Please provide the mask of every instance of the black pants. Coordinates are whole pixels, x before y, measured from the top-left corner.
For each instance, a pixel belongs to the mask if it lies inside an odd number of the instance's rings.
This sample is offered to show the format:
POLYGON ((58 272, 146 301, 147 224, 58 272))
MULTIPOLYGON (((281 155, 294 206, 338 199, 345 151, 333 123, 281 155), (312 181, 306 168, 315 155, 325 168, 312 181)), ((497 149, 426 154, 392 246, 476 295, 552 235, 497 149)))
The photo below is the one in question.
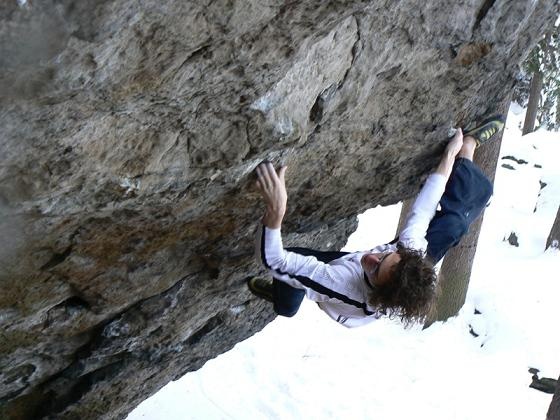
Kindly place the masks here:
POLYGON ((437 211, 430 223, 426 235, 427 245, 427 255, 436 263, 440 261, 448 250, 458 244, 460 240, 467 232, 469 227, 476 218, 481 214, 493 192, 493 187, 491 182, 473 162, 467 159, 460 158, 455 161, 452 173, 440 202, 441 209, 437 211))
MULTIPOLYGON (((448 250, 457 245, 475 219, 481 214, 493 192, 492 184, 484 174, 472 161, 462 158, 457 158, 444 193, 440 201, 441 209, 437 211, 428 228, 426 238, 428 243, 427 250, 427 255, 436 263, 440 261, 448 250)), ((295 288, 277 279, 273 279, 273 293, 274 309, 277 314, 289 317, 294 316, 297 312, 305 295, 305 290, 295 288)), ((348 252, 320 251, 304 248, 287 248, 288 251, 295 252, 302 255, 313 255, 320 261, 327 263, 347 254, 348 252)))

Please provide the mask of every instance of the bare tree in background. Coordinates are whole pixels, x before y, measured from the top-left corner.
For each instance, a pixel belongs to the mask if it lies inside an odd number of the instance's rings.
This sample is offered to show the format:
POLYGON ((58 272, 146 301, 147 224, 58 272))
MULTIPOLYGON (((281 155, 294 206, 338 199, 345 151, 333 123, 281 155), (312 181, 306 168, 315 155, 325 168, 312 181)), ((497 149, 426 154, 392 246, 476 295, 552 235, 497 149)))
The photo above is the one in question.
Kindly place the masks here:
POLYGON ((541 98, 541 92, 543 85, 543 76, 542 72, 537 69, 533 74, 531 80, 529 97, 526 114, 522 131, 522 135, 525 135, 534 131, 537 114, 537 112, 541 98))
POLYGON ((557 384, 556 389, 551 402, 547 415, 546 420, 560 420, 560 376, 557 382, 557 384))
POLYGON ((403 201, 402 206, 401 212, 399 218, 396 234, 397 235, 400 233, 404 226, 405 221, 407 216, 410 211, 413 204, 415 200, 415 197, 413 197, 403 201))
POLYGON ((560 248, 560 206, 559 206, 554 222, 552 226, 547 240, 545 249, 548 249, 550 247, 560 248))
POLYGON ((560 126, 560 23, 549 30, 529 54, 523 65, 524 70, 531 78, 529 90, 527 94, 527 78, 521 80, 516 89, 515 100, 523 105, 527 101, 527 110, 522 132, 523 136, 534 131, 537 118, 540 126, 545 127, 549 130, 558 130, 560 126))

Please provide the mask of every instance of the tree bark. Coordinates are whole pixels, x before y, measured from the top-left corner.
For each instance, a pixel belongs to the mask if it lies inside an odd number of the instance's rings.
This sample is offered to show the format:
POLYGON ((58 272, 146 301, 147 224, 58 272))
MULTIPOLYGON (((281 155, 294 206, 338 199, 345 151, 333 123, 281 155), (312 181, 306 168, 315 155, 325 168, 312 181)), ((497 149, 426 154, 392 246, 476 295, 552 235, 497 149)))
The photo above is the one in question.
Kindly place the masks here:
POLYGON ((557 99, 556 108, 556 129, 557 131, 560 127, 560 93, 558 93, 557 96, 556 101, 557 99))
POLYGON ((534 131, 535 124, 537 113, 539 103, 543 84, 543 76, 540 71, 536 71, 533 75, 531 80, 529 98, 526 115, 522 132, 522 135, 525 135, 534 131))
MULTIPOLYGON (((457 246, 448 251, 444 258, 439 275, 440 294, 436 302, 435 308, 426 320, 425 328, 429 327, 433 322, 444 321, 458 313, 465 301, 471 273, 484 213, 471 225, 468 232, 457 246)), ((498 138, 475 152, 474 162, 478 165, 491 181, 494 180, 503 131, 498 138)), ((502 110, 507 109, 504 104, 502 110)))
POLYGON ((403 201, 402 206, 401 212, 399 218, 396 234, 397 236, 400 233, 404 226, 405 221, 408 214, 413 204, 416 197, 414 195, 414 197, 407 199, 403 201))
POLYGON ((551 404, 547 413, 547 415, 546 420, 560 420, 560 377, 559 377, 556 388, 555 392, 552 399, 551 404))
POLYGON ((547 240, 545 249, 547 249, 552 246, 552 247, 559 248, 560 246, 560 206, 559 206, 554 222, 552 226, 547 240))

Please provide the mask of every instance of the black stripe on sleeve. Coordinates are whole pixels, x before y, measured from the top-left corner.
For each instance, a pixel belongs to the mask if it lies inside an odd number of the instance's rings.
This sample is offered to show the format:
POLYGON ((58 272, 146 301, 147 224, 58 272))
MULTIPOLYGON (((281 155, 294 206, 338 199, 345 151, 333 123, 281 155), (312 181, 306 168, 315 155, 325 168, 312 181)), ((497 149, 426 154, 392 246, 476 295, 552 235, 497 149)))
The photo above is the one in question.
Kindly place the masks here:
POLYGON ((262 228, 261 241, 261 257, 263 264, 266 268, 271 270, 273 268, 267 263, 265 253, 265 227, 263 224, 262 228))
POLYGON ((305 286, 317 292, 327 296, 331 298, 335 298, 349 305, 362 309, 366 315, 372 315, 375 313, 368 310, 366 303, 361 303, 352 299, 347 296, 337 292, 322 285, 309 278, 302 276, 293 275, 276 270, 280 274, 284 274, 296 279, 305 286))

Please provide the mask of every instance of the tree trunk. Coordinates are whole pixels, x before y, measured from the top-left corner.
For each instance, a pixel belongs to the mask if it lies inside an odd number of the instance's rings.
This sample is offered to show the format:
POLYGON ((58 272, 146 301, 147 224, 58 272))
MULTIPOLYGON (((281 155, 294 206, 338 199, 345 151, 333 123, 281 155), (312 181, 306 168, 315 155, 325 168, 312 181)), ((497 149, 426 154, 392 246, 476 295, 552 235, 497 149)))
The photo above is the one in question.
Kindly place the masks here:
POLYGON ((540 99, 543 82, 543 76, 540 71, 536 71, 533 75, 531 80, 529 98, 526 115, 522 132, 522 136, 523 135, 533 132, 534 130, 538 107, 540 99))
POLYGON ((414 195, 414 197, 407 199, 403 201, 402 206, 401 213, 400 213, 396 235, 399 235, 404 226, 405 221, 408 214, 413 204, 416 197, 414 195))
POLYGON ((554 395, 551 402, 547 415, 546 420, 560 420, 560 377, 559 377, 554 395))
POLYGON ((437 321, 444 321, 456 315, 465 302, 467 292, 479 235, 482 222, 482 216, 470 226, 469 231, 457 246, 448 251, 444 258, 438 278, 440 286, 440 294, 437 300, 435 309, 430 315, 426 322, 425 328, 437 321))
MULTIPOLYGON (((440 294, 437 300, 435 308, 426 321, 425 328, 429 327, 434 321, 443 321, 457 314, 465 301, 474 258, 484 213, 471 225, 468 232, 457 246, 448 251, 444 258, 439 275, 440 294)), ((494 179, 503 131, 499 138, 486 145, 475 153, 474 161, 492 181, 494 179)), ((508 108, 504 104, 502 111, 508 108)))
POLYGON ((547 249, 552 246, 552 247, 559 248, 560 246, 560 206, 559 206, 554 222, 551 228, 549 236, 548 236, 545 249, 547 249))
POLYGON ((556 100, 557 100, 556 107, 556 130, 560 129, 560 92, 558 92, 556 100))

